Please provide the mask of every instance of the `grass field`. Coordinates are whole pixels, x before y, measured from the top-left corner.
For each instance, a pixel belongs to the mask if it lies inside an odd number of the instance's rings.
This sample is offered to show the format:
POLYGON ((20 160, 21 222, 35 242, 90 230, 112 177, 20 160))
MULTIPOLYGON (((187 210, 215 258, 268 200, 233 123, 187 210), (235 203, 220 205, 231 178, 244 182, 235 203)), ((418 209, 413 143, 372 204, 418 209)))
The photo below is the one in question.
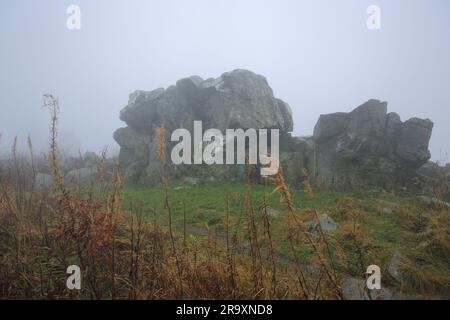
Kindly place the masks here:
MULTIPOLYGON (((442 255, 438 254, 439 248, 426 248, 426 225, 431 216, 439 216, 439 209, 426 206, 413 195, 398 195, 378 190, 355 192, 316 191, 309 197, 300 186, 291 188, 295 205, 301 218, 306 222, 314 219, 310 209, 316 209, 319 214, 327 214, 339 224, 338 228, 327 233, 334 250, 340 249, 345 257, 337 267, 339 271, 351 276, 360 277, 362 270, 373 263, 381 267, 384 283, 405 295, 420 296, 430 294, 440 296, 449 295, 450 275, 450 262, 447 254, 442 255), (390 259, 395 252, 399 252, 404 258, 402 266, 405 279, 401 284, 387 275, 390 259), (355 238, 355 225, 360 231, 359 238, 355 238)), ((225 242, 227 231, 246 240, 245 215, 242 210, 246 188, 244 184, 236 183, 225 184, 211 183, 187 186, 172 180, 169 184, 169 198, 175 231, 182 240, 185 229, 188 236, 201 237, 210 236, 218 242, 225 242)), ((290 255, 286 232, 286 205, 281 201, 278 193, 272 193, 274 185, 251 185, 252 210, 256 218, 260 241, 263 245, 266 240, 263 235, 262 206, 265 200, 266 205, 279 213, 278 217, 270 217, 271 233, 280 262, 290 255)), ((168 223, 162 201, 162 192, 160 187, 124 187, 124 208, 136 210, 145 216, 160 221, 163 225, 168 223)), ((313 253, 306 247, 297 249, 302 261, 306 262, 313 253)), ((447 239, 436 246, 445 246, 447 239)), ((448 218, 443 218, 442 223, 448 223, 448 218)), ((448 233, 443 225, 443 232, 448 233)))

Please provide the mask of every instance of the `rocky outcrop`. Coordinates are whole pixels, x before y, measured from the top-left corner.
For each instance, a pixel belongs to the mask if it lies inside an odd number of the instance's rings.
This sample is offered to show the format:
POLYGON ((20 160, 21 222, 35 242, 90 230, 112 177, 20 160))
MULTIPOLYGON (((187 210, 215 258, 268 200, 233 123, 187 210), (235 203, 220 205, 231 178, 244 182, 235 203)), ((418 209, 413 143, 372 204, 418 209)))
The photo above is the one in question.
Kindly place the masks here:
POLYGON ((87 168, 82 168, 69 171, 65 176, 64 178, 66 183, 73 184, 88 182, 93 180, 96 179, 98 172, 96 167, 85 167, 87 168))
POLYGON ((419 170, 420 173, 425 176, 434 180, 442 180, 448 182, 450 185, 450 163, 445 164, 447 165, 442 165, 438 162, 428 161, 427 163, 422 166, 419 170))
POLYGON ((337 229, 338 225, 331 217, 326 214, 323 214, 318 217, 318 220, 314 219, 310 221, 305 222, 305 226, 307 231, 314 234, 320 234, 320 230, 321 228, 323 232, 329 232, 334 230, 337 229), (319 230, 319 226, 320 224, 320 228, 319 230))
POLYGON ((81 154, 77 157, 72 156, 64 158, 61 162, 60 167, 61 170, 64 175, 65 182, 69 184, 75 184, 86 183, 99 180, 100 179, 104 179, 108 180, 112 178, 114 167, 117 165, 115 159, 111 158, 106 158, 106 152, 104 158, 91 151, 89 151, 81 155, 81 154))
MULTIPOLYGON (((370 100, 348 113, 339 112, 320 116, 311 137, 293 137, 290 132, 293 128, 292 113, 288 104, 274 97, 273 92, 264 77, 245 70, 236 70, 222 74, 219 78, 203 80, 198 75, 179 80, 176 85, 151 91, 135 91, 130 95, 128 105, 120 112, 120 118, 128 125, 114 132, 114 138, 121 147, 119 159, 127 181, 146 183, 159 182, 159 163, 156 156, 157 144, 154 131, 156 127, 163 126, 169 132, 179 128, 188 129, 192 134, 194 121, 201 120, 204 128, 216 128, 220 130, 239 128, 245 129, 276 128, 280 129, 280 158, 285 176, 289 180, 297 183, 303 181, 305 168, 312 182, 329 187, 346 188, 356 188, 360 185, 371 185, 389 187, 399 183, 416 183, 417 171, 430 157, 428 146, 433 126, 432 121, 415 118, 402 122, 398 113, 387 113, 387 103, 376 100, 370 100)), ((166 173, 175 178, 189 177, 203 179, 222 179, 225 174, 230 178, 242 178, 243 166, 207 165, 168 166, 166 173)), ((166 141, 170 149, 171 143, 166 141)))
POLYGON ((433 126, 432 121, 415 118, 402 122, 398 114, 394 113, 387 113, 387 103, 376 100, 370 100, 350 112, 321 115, 315 127, 313 138, 314 142, 315 174, 316 181, 328 186, 347 187, 355 187, 360 183, 365 185, 369 184, 380 185, 396 183, 400 181, 404 181, 414 176, 414 172, 429 160, 430 154, 428 146, 433 126))
POLYGON ((380 289, 369 290, 367 287, 366 280, 356 278, 347 276, 343 279, 341 285, 343 296, 345 300, 391 300, 393 297, 393 293, 388 289, 384 287, 380 289))
MULTIPOLYGON (((204 80, 198 76, 194 76, 179 80, 175 85, 165 89, 157 89, 149 92, 143 91, 136 91, 130 95, 128 105, 120 112, 120 118, 129 126, 117 130, 114 134, 115 139, 121 148, 119 159, 128 181, 146 182, 151 183, 158 179, 159 164, 156 158, 156 144, 154 132, 155 127, 162 126, 169 132, 179 128, 185 128, 192 132, 194 121, 202 120, 203 128, 216 128, 223 131, 228 128, 240 128, 244 129, 253 128, 277 128, 284 134, 292 131, 293 125, 291 109, 288 104, 274 97, 273 92, 264 77, 245 70, 236 70, 222 74, 219 78, 204 80)), ((223 176, 224 168, 213 166, 196 166, 193 173, 193 167, 187 168, 183 166, 168 168, 172 175, 180 177, 184 175, 223 176)), ((237 175, 243 170, 233 167, 233 174, 237 175)))
POLYGON ((278 128, 284 132, 292 132, 293 124, 290 107, 283 101, 274 97, 272 90, 264 77, 245 70, 237 70, 222 74, 219 78, 204 80, 197 76, 181 79, 175 85, 165 89, 160 88, 150 92, 142 91, 136 91, 130 95, 128 105, 120 112, 120 118, 130 127, 141 133, 146 132, 163 123, 166 129, 171 130, 178 128, 192 128, 194 120, 202 120, 205 127, 223 130, 227 128, 278 128))

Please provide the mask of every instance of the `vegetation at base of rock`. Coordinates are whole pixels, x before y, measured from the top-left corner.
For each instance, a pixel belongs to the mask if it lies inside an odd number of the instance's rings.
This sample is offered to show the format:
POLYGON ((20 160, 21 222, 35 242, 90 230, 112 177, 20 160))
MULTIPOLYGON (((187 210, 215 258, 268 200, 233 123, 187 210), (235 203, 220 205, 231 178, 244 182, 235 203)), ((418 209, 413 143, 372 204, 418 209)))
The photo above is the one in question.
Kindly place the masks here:
POLYGON ((445 180, 436 180, 429 193, 420 198, 414 193, 362 188, 358 191, 334 191, 309 184, 308 171, 302 170, 302 183, 287 184, 281 169, 277 175, 258 184, 252 180, 252 166, 245 165, 241 181, 229 181, 226 169, 221 183, 198 179, 170 180, 165 171, 165 155, 164 128, 158 128, 155 148, 162 187, 147 187, 124 184, 120 168, 106 159, 106 151, 99 156, 85 156, 79 168, 89 165, 93 172, 85 179, 67 179, 67 171, 62 169, 57 140, 58 100, 49 95, 45 105, 51 109, 50 153, 44 158, 34 156, 31 137, 29 141, 30 157, 19 156, 16 148, 17 138, 13 143, 10 161, 0 164, 0 297, 34 299, 161 299, 174 298, 207 299, 304 299, 450 298, 450 253, 448 186, 445 180), (366 291, 359 295, 347 290, 364 283, 366 268, 372 264, 380 265, 383 276, 383 291, 376 293, 366 291), (79 292, 66 289, 66 267, 73 264, 81 266, 83 286, 79 292), (49 176, 39 175, 37 169, 46 160, 49 176), (325 229, 324 223, 332 225, 325 229))
MULTIPOLYGON (((193 298, 303 299, 319 283, 319 289, 307 298, 314 299, 339 299, 334 284, 323 280, 322 268, 313 251, 299 233, 293 247, 287 237, 288 209, 271 183, 250 185, 236 182, 187 185, 180 181, 168 181, 168 199, 171 209, 175 250, 178 257, 178 263, 171 244, 167 212, 163 204, 164 192, 160 187, 121 186, 120 176, 116 175, 112 183, 85 184, 67 187, 65 196, 60 188, 37 188, 19 193, 18 186, 10 181, 6 170, 2 172, 0 212, 1 226, 1 254, 0 290, 2 298, 82 298, 105 299, 128 298, 136 299, 193 298), (68 291, 65 286, 67 264, 80 264, 83 274, 83 288, 80 292, 68 291), (300 286, 298 269, 302 271, 311 290, 304 291, 300 286), (264 216, 263 206, 279 212, 278 216, 264 216)), ((334 268, 345 289, 349 279, 364 279, 365 266, 376 264, 381 267, 383 288, 391 290, 394 298, 448 298, 450 281, 449 248, 449 210, 443 207, 425 203, 413 195, 388 193, 382 190, 351 192, 315 190, 309 196, 303 186, 292 185, 292 200, 301 220, 307 222, 315 219, 315 212, 328 214, 340 227, 326 234, 327 244, 331 249, 334 268), (388 275, 392 257, 398 251, 403 259, 397 268, 402 276, 401 282, 388 275)), ((359 298, 350 294, 342 298, 359 298)))
MULTIPOLYGON (((339 242, 348 260, 342 270, 353 276, 361 276, 361 268, 358 264, 354 240, 351 234, 354 226, 354 214, 358 215, 358 223, 365 237, 365 265, 376 264, 381 267, 385 284, 398 289, 400 284, 391 278, 387 272, 391 256, 398 250, 408 257, 405 273, 412 272, 419 266, 425 272, 416 274, 416 279, 406 280, 402 284, 403 295, 408 296, 429 294, 448 296, 447 287, 450 283, 450 264, 448 259, 450 254, 449 213, 444 207, 425 204, 413 194, 404 193, 394 194, 383 190, 353 191, 316 191, 310 200, 301 187, 292 187, 294 202, 305 222, 315 219, 307 209, 314 208, 319 212, 327 214, 340 225, 336 231, 332 231, 329 235, 339 242), (433 234, 433 240, 427 240, 426 234, 433 234)), ((179 181, 172 181, 170 190, 175 228, 182 233, 185 216, 191 232, 200 236, 207 237, 209 231, 219 243, 225 238, 226 222, 223 210, 223 195, 225 188, 222 183, 216 182, 198 185, 188 186, 179 181)), ((265 199, 267 206, 280 212, 279 216, 270 220, 273 241, 280 257, 289 256, 289 251, 284 232, 286 224, 283 218, 285 211, 278 195, 269 195, 273 188, 269 185, 252 185, 252 202, 261 204, 265 199)), ((124 190, 124 207, 129 208, 132 203, 140 202, 143 210, 150 213, 161 210, 160 200, 162 193, 158 187, 139 187, 127 186, 124 190)), ((245 189, 244 183, 235 183, 227 184, 226 191, 239 197, 229 202, 230 222, 238 223, 240 212, 240 199, 245 189)), ((165 215, 156 215, 155 218, 163 224, 167 223, 165 215)), ((259 220, 259 227, 263 229, 263 223, 259 220)), ((300 249, 303 254, 307 255, 307 251, 300 249)), ((246 230, 240 230, 243 237, 246 230)))

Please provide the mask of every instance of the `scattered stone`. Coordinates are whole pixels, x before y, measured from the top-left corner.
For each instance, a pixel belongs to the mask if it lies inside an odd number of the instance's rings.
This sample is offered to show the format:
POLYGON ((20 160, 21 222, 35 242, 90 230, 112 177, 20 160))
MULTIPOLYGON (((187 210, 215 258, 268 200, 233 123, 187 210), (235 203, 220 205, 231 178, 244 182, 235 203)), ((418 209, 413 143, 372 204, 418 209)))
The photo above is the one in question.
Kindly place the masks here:
POLYGON ((394 211, 396 209, 397 205, 396 203, 388 201, 384 199, 376 199, 375 201, 376 211, 382 214, 391 215, 394 211))
POLYGON ((345 300, 391 300, 393 296, 392 292, 389 289, 385 288, 370 290, 367 289, 366 281, 362 279, 358 279, 353 277, 347 277, 342 281, 341 286, 343 295, 345 300))
POLYGON ((96 153, 91 151, 87 151, 84 156, 83 158, 85 166, 86 167, 94 167, 99 163, 100 159, 100 158, 96 153))
POLYGON ((306 230, 312 233, 316 233, 318 228, 318 224, 320 223, 321 229, 325 232, 333 231, 333 230, 337 229, 338 225, 331 217, 326 214, 323 214, 319 216, 319 221, 315 219, 305 223, 306 230))
POLYGON ((427 205, 431 205, 433 202, 431 197, 425 196, 418 196, 418 199, 422 201, 423 203, 427 205))
POLYGON ((197 185, 199 183, 199 179, 194 177, 183 177, 182 181, 189 185, 197 185))
POLYGON ((280 214, 281 213, 277 210, 270 207, 266 207, 265 209, 263 208, 262 207, 260 211, 262 215, 265 213, 267 213, 267 215, 273 218, 277 218, 280 214))
POLYGON ((445 207, 450 208, 450 203, 440 200, 434 197, 422 196, 417 197, 423 202, 428 205, 444 206, 445 207))
POLYGON ((94 178, 96 178, 95 177, 97 173, 97 169, 92 167, 87 167, 85 168, 78 169, 72 170, 70 171, 66 174, 65 179, 67 182, 72 183, 85 182, 94 178))
POLYGON ((402 276, 400 268, 403 258, 401 254, 397 251, 396 251, 391 258, 387 271, 391 277, 400 282, 401 282, 402 278, 402 276))
POLYGON ((445 180, 449 181, 450 175, 450 163, 446 165, 442 165, 438 162, 432 161, 430 160, 419 169, 419 173, 435 181, 438 180, 445 180))
MULTIPOLYGON (((62 161, 60 165, 61 170, 66 173, 74 170, 79 169, 90 167, 96 167, 100 163, 101 157, 94 152, 90 151, 86 151, 84 155, 74 156, 65 157, 62 161)), ((111 160, 113 159, 106 159, 104 164, 107 168, 112 165, 111 160)))

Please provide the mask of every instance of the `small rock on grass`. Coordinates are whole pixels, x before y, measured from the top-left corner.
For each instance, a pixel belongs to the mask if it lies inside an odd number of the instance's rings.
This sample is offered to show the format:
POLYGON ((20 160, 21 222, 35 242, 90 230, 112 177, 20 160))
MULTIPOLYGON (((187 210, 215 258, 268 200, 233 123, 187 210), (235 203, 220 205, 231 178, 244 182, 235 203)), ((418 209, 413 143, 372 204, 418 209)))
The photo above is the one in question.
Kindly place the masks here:
POLYGON ((440 200, 434 197, 423 196, 419 196, 418 198, 427 205, 433 205, 440 206, 438 205, 445 207, 450 208, 450 203, 440 200))
POLYGON ((268 207, 264 208, 261 208, 261 213, 262 215, 266 212, 268 216, 275 218, 277 218, 280 214, 280 212, 278 210, 268 207))
POLYGON ((186 189, 188 189, 191 187, 187 186, 177 186, 173 188, 174 191, 178 191, 186 189))
POLYGON ((403 256, 397 251, 396 251, 391 258, 387 271, 391 277, 400 282, 402 280, 402 276, 400 268, 401 262, 402 264, 403 256))
POLYGON ((306 228, 309 232, 313 232, 317 231, 318 223, 320 223, 321 229, 325 232, 332 231, 336 229, 337 229, 338 225, 331 217, 326 214, 323 214, 319 216, 319 221, 315 219, 312 220, 305 223, 306 228))
POLYGON ((393 295, 391 291, 387 288, 375 289, 371 290, 367 289, 366 282, 365 280, 352 277, 347 277, 342 280, 341 286, 342 292, 345 300, 391 300, 393 295))
POLYGON ((194 177, 184 177, 183 180, 186 184, 191 185, 197 185, 199 183, 199 179, 194 177))

